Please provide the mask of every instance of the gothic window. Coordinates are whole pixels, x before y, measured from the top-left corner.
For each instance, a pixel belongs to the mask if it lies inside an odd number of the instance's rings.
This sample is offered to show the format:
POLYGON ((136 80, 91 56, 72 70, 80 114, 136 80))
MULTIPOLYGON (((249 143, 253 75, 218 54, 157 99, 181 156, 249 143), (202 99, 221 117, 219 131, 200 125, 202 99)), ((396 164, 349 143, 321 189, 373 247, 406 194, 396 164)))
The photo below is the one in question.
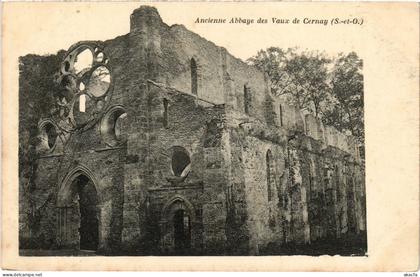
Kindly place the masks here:
POLYGON ((251 98, 250 91, 249 86, 248 88, 245 84, 244 87, 244 110, 245 114, 249 114, 251 98))
POLYGON ((280 125, 282 128, 283 124, 283 109, 281 104, 279 107, 279 111, 280 125))
POLYGON ((268 150, 266 154, 266 163, 267 187, 267 193, 268 201, 270 202, 272 199, 272 191, 275 184, 274 177, 275 179, 274 172, 274 166, 273 161, 272 154, 270 150, 268 150))
POLYGON ((57 140, 57 132, 55 126, 52 124, 48 124, 45 126, 45 130, 47 141, 49 148, 52 148, 55 144, 56 138, 57 140))
POLYGON ((107 145, 111 146, 116 146, 123 143, 127 140, 126 129, 127 114, 122 106, 115 106, 108 110, 102 119, 100 128, 102 137, 107 145))
POLYGON ((87 95, 83 94, 81 96, 80 94, 79 101, 79 112, 80 112, 84 113, 86 110, 86 96, 87 95))
POLYGON ((53 151, 55 147, 58 136, 57 127, 50 121, 48 120, 41 123, 40 122, 39 129, 39 138, 41 139, 39 147, 39 150, 43 151, 47 150, 48 151, 53 151))
POLYGON ((163 116, 163 124, 165 128, 168 127, 168 101, 165 97, 163 100, 163 109, 164 107, 163 116))
POLYGON ((173 147, 172 158, 172 169, 173 173, 175 176, 184 177, 189 173, 191 161, 188 153, 186 149, 180 146, 175 146, 173 147))
POLYGON ((77 123, 84 123, 88 122, 90 117, 90 113, 94 108, 94 103, 93 99, 86 94, 80 94, 76 99, 73 108, 73 116, 74 116, 77 123))
POLYGON ((115 123, 114 127, 115 137, 117 141, 122 141, 126 140, 125 130, 126 126, 125 127, 127 116, 128 115, 124 112, 125 113, 120 113, 120 115, 115 119, 115 123))
POLYGON ((192 94, 197 95, 198 93, 198 86, 197 81, 198 83, 197 72, 197 66, 196 62, 194 58, 191 58, 190 62, 191 78, 191 90, 192 94))

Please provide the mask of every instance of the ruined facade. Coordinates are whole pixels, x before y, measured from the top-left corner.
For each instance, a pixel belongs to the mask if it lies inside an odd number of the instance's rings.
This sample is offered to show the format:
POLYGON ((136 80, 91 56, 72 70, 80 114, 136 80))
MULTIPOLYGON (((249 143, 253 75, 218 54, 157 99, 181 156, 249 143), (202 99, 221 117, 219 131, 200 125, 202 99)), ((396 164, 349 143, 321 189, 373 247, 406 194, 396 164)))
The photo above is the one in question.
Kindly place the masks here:
POLYGON ((229 54, 224 48, 215 45, 180 25, 169 26, 163 23, 155 7, 142 7, 132 12, 130 33, 108 41, 82 41, 70 47, 58 68, 57 80, 64 88, 57 100, 56 111, 40 120, 34 188, 29 200, 21 198, 21 207, 30 200, 34 209, 31 221, 21 208, 20 219, 20 238, 38 239, 45 248, 88 249, 106 253, 217 255, 246 255, 273 254, 266 249, 290 244, 309 245, 321 240, 342 238, 352 234, 356 236, 364 233, 366 227, 364 173, 355 139, 321 123, 311 115, 303 115, 298 109, 288 106, 271 96, 268 76, 229 54), (78 67, 83 55, 92 61, 87 69, 78 67))

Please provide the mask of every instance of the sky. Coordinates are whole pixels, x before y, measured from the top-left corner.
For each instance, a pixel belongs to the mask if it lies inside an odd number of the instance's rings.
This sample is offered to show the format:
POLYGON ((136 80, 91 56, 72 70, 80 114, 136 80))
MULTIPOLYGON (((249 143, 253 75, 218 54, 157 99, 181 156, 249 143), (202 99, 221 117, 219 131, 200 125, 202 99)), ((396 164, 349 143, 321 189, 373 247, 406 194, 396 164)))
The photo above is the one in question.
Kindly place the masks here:
MULTIPOLYGON (((363 45, 363 41, 356 31, 364 26, 336 26, 317 24, 302 24, 303 19, 326 20, 337 16, 348 18, 358 14, 358 6, 353 4, 345 4, 338 6, 326 3, 321 5, 317 4, 306 3, 304 10, 298 3, 282 3, 278 5, 267 3, 238 3, 234 2, 222 3, 207 2, 175 3, 162 2, 149 4, 157 8, 164 22, 169 25, 176 24, 183 24, 190 30, 195 32, 218 45, 224 47, 235 56, 244 60, 256 54, 258 50, 273 46, 285 48, 296 47, 303 49, 324 51, 328 54, 335 55, 340 52, 357 51, 363 45), (245 19, 254 19, 254 24, 219 24, 193 23, 199 18, 224 18, 228 21, 232 18, 240 18, 245 19), (291 21, 295 18, 300 19, 300 24, 272 24, 273 19, 287 19, 291 21), (256 24, 259 18, 267 19, 267 24, 256 24)), ((68 49, 72 44, 82 40, 107 40, 129 32, 129 19, 132 11, 145 3, 134 2, 92 3, 71 2, 63 3, 49 3, 25 4, 13 3, 9 6, 15 5, 20 15, 9 13, 13 20, 12 24, 17 37, 21 40, 18 44, 20 56, 30 53, 39 54, 52 54, 61 49, 68 49)))

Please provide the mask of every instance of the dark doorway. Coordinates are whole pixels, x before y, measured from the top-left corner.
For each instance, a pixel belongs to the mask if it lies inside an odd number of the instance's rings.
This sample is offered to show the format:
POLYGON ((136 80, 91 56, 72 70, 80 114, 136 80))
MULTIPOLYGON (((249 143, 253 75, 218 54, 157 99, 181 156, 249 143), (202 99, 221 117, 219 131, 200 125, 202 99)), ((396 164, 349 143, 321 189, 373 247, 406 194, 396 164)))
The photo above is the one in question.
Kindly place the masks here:
POLYGON ((183 254, 186 253, 186 250, 190 249, 191 245, 191 229, 190 218, 186 212, 184 210, 180 209, 175 212, 173 220, 174 224, 174 236, 175 252, 179 254, 183 254))
POLYGON ((78 181, 77 185, 79 198, 80 224, 79 232, 80 238, 80 250, 92 250, 96 251, 98 247, 99 236, 98 231, 98 215, 97 206, 98 202, 97 193, 94 185, 87 176, 82 175, 78 177, 78 181))

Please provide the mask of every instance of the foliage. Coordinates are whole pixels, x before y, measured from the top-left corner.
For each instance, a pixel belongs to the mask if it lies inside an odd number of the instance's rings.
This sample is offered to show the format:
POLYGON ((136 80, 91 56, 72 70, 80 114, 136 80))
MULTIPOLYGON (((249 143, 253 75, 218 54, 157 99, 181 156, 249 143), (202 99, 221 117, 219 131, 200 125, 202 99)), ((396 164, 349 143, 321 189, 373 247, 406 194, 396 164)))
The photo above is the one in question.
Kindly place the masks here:
POLYGON ((268 74, 271 81, 271 91, 273 95, 300 109, 313 114, 327 125, 333 126, 341 132, 354 135, 362 146, 364 139, 363 98, 363 89, 362 60, 353 52, 346 54, 340 54, 336 57, 332 58, 327 57, 324 53, 299 51, 295 48, 286 50, 276 47, 270 47, 265 50, 261 50, 254 56, 248 59, 248 63, 254 65, 268 74))
POLYGON ((330 60, 323 53, 315 52, 311 53, 303 52, 298 54, 295 49, 288 49, 285 51, 279 48, 271 47, 266 50, 259 51, 256 56, 249 59, 248 62, 267 72, 271 80, 271 91, 273 95, 280 97, 290 104, 298 107, 320 117, 322 112, 321 106, 327 99, 329 95, 328 74, 328 67, 330 60))
MULTIPOLYGON (((21 179, 25 184, 21 185, 30 186, 34 169, 34 160, 36 157, 35 147, 37 143, 37 126, 39 119, 47 116, 53 112, 52 107, 54 107, 55 97, 60 90, 60 88, 54 79, 55 74, 65 52, 61 51, 56 55, 47 56, 27 55, 19 58, 19 152, 19 172, 21 179)), ((29 188, 25 187, 24 190, 29 188)))
POLYGON ((328 124, 332 125, 341 131, 348 131, 358 138, 360 143, 363 143, 364 139, 364 124, 363 109, 364 105, 363 96, 363 78, 362 71, 363 63, 356 53, 353 52, 346 55, 340 54, 335 63, 331 73, 331 83, 332 95, 334 99, 329 108, 325 113, 324 117, 324 121, 328 124))

